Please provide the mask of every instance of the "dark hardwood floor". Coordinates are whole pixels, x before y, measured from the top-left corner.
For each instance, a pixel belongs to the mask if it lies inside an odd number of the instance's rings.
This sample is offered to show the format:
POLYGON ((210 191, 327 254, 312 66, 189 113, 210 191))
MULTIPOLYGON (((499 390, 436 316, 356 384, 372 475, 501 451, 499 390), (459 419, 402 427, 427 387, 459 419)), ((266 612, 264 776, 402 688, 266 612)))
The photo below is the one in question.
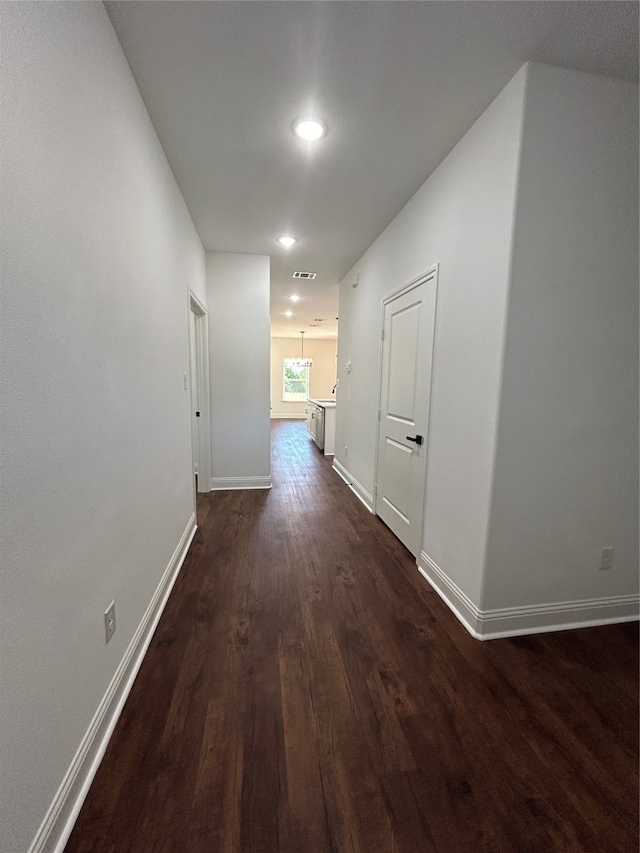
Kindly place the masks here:
POLYGON ((66 849, 66 853, 387 853, 549 853, 556 851, 638 853, 638 628, 631 624, 483 642, 472 639, 418 572, 412 557, 379 520, 370 515, 307 439, 303 422, 281 421, 273 424, 273 490, 210 493, 199 500, 199 529, 66 849))

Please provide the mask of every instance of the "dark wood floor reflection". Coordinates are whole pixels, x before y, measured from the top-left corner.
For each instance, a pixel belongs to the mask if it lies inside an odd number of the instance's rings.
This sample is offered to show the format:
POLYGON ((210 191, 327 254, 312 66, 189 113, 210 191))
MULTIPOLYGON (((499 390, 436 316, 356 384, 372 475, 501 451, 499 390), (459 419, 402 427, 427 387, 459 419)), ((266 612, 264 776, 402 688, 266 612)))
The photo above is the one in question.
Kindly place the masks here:
POLYGON ((480 643, 469 636, 418 572, 413 559, 381 522, 369 514, 307 438, 302 422, 273 423, 273 490, 212 493, 200 498, 197 534, 66 849, 66 853, 364 853, 524 853, 562 851, 638 853, 638 629, 632 624, 480 643))

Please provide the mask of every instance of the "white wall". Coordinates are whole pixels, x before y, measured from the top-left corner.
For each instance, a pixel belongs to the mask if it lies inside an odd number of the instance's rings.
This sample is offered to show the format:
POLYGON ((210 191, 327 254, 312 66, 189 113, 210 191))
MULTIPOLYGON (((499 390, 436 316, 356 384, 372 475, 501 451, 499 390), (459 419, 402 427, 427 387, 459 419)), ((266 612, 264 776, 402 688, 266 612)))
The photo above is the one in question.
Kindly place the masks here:
POLYGON ((270 319, 269 312, 270 260, 268 256, 227 253, 206 253, 210 361, 212 484, 214 489, 270 486, 270 421, 269 414, 270 319))
POLYGON ((620 596, 638 592, 638 88, 633 84, 532 64, 529 76, 513 272, 506 345, 505 368, 484 604, 486 608, 620 596), (614 567, 607 571, 598 571, 602 546, 615 546, 614 567))
POLYGON ((381 298, 440 262, 424 528, 421 568, 478 636, 492 636, 635 617, 638 605, 638 89, 632 84, 532 64, 524 67, 341 283, 340 314, 337 458, 364 490, 373 493, 381 298), (614 568, 599 572, 602 547, 615 547, 614 568), (350 287, 357 271, 361 285, 350 287))
MULTIPOLYGON (((282 401, 283 389, 283 358, 299 358, 301 353, 301 339, 271 337, 271 418, 305 418, 306 402, 286 402, 282 401)), ((337 339, 317 339, 313 338, 304 341, 304 355, 312 359, 309 387, 309 395, 313 398, 322 398, 331 397, 336 381, 336 361, 337 339)))
POLYGON ((183 388, 183 373, 189 372, 187 288, 205 298, 205 255, 102 4, 94 3, 3 3, 0 87, 2 114, 2 339, 0 524, 2 537, 1 598, 0 851, 27 851, 194 512, 188 392, 183 388), (103 612, 113 598, 117 606, 117 632, 105 646, 103 612))
POLYGON ((382 299, 440 262, 437 310, 423 549, 471 599, 479 600, 488 525, 506 310, 526 69, 521 70, 340 284, 340 323, 338 368, 336 460, 369 492, 373 494, 382 299), (354 272, 360 273, 360 285, 351 288, 354 272), (353 366, 350 374, 344 368, 349 360, 353 366))

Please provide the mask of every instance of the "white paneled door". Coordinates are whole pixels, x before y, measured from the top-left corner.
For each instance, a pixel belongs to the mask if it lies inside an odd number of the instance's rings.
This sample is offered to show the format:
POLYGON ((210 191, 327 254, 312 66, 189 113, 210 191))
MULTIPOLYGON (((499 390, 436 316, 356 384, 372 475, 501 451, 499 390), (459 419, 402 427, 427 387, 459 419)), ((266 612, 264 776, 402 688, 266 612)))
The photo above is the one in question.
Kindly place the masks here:
POLYGON ((437 272, 436 268, 383 303, 383 349, 380 395, 380 415, 377 469, 376 512, 415 557, 420 552, 426 473, 428 420, 436 304, 437 272))

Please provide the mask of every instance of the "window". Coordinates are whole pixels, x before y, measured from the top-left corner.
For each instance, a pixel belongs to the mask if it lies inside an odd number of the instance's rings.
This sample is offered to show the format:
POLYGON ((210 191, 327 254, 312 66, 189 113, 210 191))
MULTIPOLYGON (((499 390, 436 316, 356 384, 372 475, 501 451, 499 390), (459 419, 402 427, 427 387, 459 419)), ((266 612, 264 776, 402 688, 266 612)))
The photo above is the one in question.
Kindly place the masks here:
POLYGON ((283 358, 283 401, 291 402, 298 401, 306 401, 308 396, 309 376, 309 364, 307 360, 303 360, 292 358, 283 358))

